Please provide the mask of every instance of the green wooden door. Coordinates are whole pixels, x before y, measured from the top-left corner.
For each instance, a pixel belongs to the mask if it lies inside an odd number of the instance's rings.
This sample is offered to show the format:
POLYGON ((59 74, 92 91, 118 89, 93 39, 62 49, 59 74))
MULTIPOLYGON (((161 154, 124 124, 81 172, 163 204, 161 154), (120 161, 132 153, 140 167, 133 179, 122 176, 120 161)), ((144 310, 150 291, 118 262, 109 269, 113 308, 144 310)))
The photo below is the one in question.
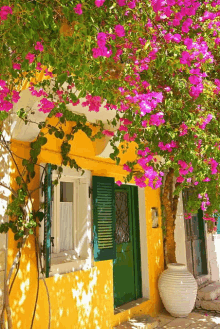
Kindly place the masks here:
POLYGON ((125 185, 120 187, 115 188, 116 225, 115 235, 116 249, 116 258, 113 262, 114 297, 114 306, 116 307, 141 297, 141 286, 140 249, 139 226, 138 196, 137 187, 125 185))
MULTIPOLYGON (((195 278, 204 275, 208 274, 207 265, 206 249, 205 236, 205 230, 204 226, 203 213, 201 209, 199 209, 198 212, 192 215, 192 219, 185 219, 186 235, 186 247, 187 263, 189 271, 193 274, 195 278)), ((185 205, 189 197, 187 196, 191 191, 184 191, 184 199, 185 205)))

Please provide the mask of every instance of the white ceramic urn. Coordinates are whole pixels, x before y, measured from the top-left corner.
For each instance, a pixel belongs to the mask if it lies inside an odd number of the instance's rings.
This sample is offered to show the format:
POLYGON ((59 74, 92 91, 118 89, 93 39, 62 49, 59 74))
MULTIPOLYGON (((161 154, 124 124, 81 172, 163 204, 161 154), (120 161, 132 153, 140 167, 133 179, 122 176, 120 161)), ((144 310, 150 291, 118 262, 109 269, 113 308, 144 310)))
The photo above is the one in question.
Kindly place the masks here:
POLYGON ((195 279, 191 273, 187 269, 186 265, 177 263, 171 263, 167 265, 169 267, 160 276, 158 284, 160 296, 164 305, 166 309, 172 316, 177 317, 187 317, 194 307, 197 293, 197 284, 195 279))

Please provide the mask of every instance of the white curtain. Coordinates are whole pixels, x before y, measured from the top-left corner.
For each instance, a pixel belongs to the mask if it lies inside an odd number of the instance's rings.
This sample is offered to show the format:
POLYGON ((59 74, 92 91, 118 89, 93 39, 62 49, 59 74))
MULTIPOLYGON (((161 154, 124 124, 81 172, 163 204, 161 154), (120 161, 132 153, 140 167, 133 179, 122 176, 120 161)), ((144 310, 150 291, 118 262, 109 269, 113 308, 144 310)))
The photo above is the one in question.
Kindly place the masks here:
POLYGON ((70 250, 73 249, 73 203, 71 202, 60 202, 60 251, 70 250))

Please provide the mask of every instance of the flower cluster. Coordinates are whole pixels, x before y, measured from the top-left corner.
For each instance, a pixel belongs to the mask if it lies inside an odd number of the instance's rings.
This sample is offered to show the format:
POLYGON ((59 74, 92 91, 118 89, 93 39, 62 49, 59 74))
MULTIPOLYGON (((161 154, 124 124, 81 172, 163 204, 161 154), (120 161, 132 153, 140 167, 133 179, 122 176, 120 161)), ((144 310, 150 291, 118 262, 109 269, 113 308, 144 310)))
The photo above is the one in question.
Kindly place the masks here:
POLYGON ((164 144, 163 142, 159 142, 158 145, 159 148, 164 151, 171 152, 173 151, 173 149, 178 147, 177 143, 174 141, 169 142, 171 143, 164 144))
MULTIPOLYGON (((48 32, 48 26, 56 32, 56 18, 44 19, 37 33, 31 30, 29 43, 24 52, 19 50, 21 45, 8 34, 8 57, 11 62, 5 71, 0 68, 2 77, 7 71, 8 79, 22 75, 24 70, 30 80, 43 70, 45 78, 53 81, 54 87, 46 89, 45 80, 37 90, 32 84, 30 90, 32 95, 42 98, 38 106, 39 111, 48 113, 57 107, 56 117, 64 119, 65 115, 61 109, 70 104, 77 107, 80 103, 90 111, 99 112, 101 107, 109 112, 115 110, 114 126, 119 128, 115 134, 111 130, 103 129, 102 134, 120 142, 136 142, 137 157, 133 165, 127 163, 123 167, 129 178, 133 177, 138 186, 156 188, 161 186, 164 174, 171 165, 176 174, 178 186, 182 188, 193 186, 202 197, 202 206, 207 215, 214 207, 215 199, 209 191, 210 186, 218 188, 220 181, 218 166, 220 159, 219 129, 220 125, 219 106, 220 81, 218 73, 220 38, 220 0, 208 0, 204 2, 195 0, 116 0, 111 4, 104 0, 92 0, 90 4, 77 2, 74 7, 67 4, 63 10, 66 30, 60 38, 48 32), (87 97, 78 100, 78 92, 87 97), (201 190, 205 186, 209 200, 201 190), (135 163, 140 169, 140 174, 136 174, 135 163), (72 92, 73 85, 76 93, 72 92)), ((9 91, 9 87, 2 82, 0 92, 0 110, 10 111, 19 97, 18 93, 9 91)), ((26 21, 16 15, 16 4, 12 7, 5 6, 0 8, 0 21, 7 20, 9 14, 16 19, 26 32, 26 21)), ((1 27, 6 26, 10 22, 2 22, 1 27)), ((61 9, 56 7, 58 14, 61 9)))
POLYGON ((9 14, 12 14, 12 8, 9 6, 3 6, 1 7, 0 8, 0 22, 6 20, 7 20, 9 14))
MULTIPOLYGON (((177 178, 177 182, 181 183, 184 182, 185 178, 182 176, 185 176, 190 173, 192 173, 194 169, 191 163, 191 161, 188 165, 185 161, 182 160, 180 160, 178 161, 179 167, 179 176, 177 178)), ((189 178, 189 182, 191 182, 191 178, 189 178)))
POLYGON ((84 107, 88 106, 89 107, 89 111, 92 111, 99 112, 100 106, 101 108, 102 101, 101 97, 97 96, 95 96, 87 95, 86 97, 86 101, 84 102, 82 102, 82 106, 84 107))
POLYGON ((39 109, 38 110, 44 113, 50 113, 53 108, 54 110, 55 105, 54 102, 47 100, 49 99, 44 98, 42 99, 41 99, 39 104, 38 105, 39 109))
POLYGON ((18 92, 14 90, 11 93, 10 90, 7 86, 6 82, 5 81, 0 79, 0 111, 3 111, 8 112, 13 108, 13 104, 18 102, 19 98, 20 100, 19 92, 18 92))

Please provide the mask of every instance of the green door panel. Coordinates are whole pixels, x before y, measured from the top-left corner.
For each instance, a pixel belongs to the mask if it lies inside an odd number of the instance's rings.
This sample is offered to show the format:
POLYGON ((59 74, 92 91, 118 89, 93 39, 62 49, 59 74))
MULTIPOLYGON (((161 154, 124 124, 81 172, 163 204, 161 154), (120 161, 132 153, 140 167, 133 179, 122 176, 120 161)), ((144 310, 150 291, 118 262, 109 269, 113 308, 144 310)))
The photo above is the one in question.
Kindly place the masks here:
MULTIPOLYGON (((207 265, 206 249, 204 221, 203 218, 203 213, 200 208, 197 213, 193 214, 191 220, 185 219, 186 235, 186 246, 187 262, 188 268, 193 275, 197 277, 208 274, 207 265)), ((184 207, 185 209, 189 198, 189 194, 193 192, 185 190, 183 194, 184 207)))
POLYGON ((115 262, 113 263, 114 269, 113 275, 114 285, 114 301, 115 307, 119 306, 135 299, 135 295, 134 272, 134 268, 132 250, 130 250, 126 252, 125 251, 119 252, 117 250, 117 259, 113 261, 115 262))
POLYGON ((115 188, 116 221, 115 239, 116 245, 116 258, 113 263, 114 300, 114 306, 116 307, 141 297, 141 282, 140 257, 139 220, 137 204, 138 199, 137 190, 133 186, 123 185, 123 186, 115 188), (136 198, 133 197, 136 192, 136 198), (137 248, 137 243, 139 244, 137 248))

